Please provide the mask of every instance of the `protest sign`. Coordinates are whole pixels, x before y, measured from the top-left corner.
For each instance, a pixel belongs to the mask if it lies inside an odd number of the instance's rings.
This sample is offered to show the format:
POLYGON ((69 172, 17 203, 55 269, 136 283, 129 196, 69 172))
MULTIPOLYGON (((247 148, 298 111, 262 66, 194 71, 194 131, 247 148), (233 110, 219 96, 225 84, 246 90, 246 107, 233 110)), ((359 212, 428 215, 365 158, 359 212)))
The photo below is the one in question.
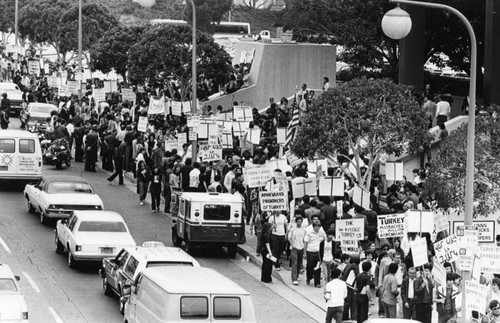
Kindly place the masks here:
POLYGON ((489 246, 481 245, 479 251, 479 256, 481 265, 480 266, 480 272, 487 274, 500 274, 500 247, 494 246, 489 246))
POLYGON ((485 314, 486 305, 486 301, 488 297, 488 287, 472 281, 465 281, 465 290, 463 294, 465 295, 465 304, 467 316, 466 318, 469 319, 472 317, 472 312, 476 311, 480 313, 485 314))
POLYGON ((322 196, 344 196, 344 179, 341 177, 320 177, 319 180, 319 195, 322 196))
POLYGON ((370 192, 361 187, 357 185, 354 187, 353 194, 353 202, 360 206, 361 206, 365 209, 370 209, 370 192))
POLYGON ((389 181, 398 181, 403 180, 403 174, 404 170, 403 166, 403 162, 386 162, 386 179, 389 181))
POLYGON ((213 142, 209 142, 201 141, 203 142, 199 142, 199 157, 200 157, 202 161, 218 161, 223 159, 222 150, 222 145, 213 142))
POLYGON ((340 240, 341 248, 342 253, 347 254, 359 256, 359 250, 358 241, 356 240, 349 239, 343 236, 341 236, 339 240, 340 240))
POLYGON ((380 238, 387 238, 400 237, 404 235, 405 229, 405 213, 400 213, 398 214, 393 214, 379 215, 377 219, 378 223, 377 231, 380 238))
POLYGON ((244 135, 249 127, 250 123, 248 122, 243 122, 233 121, 232 124, 232 128, 235 136, 239 137, 244 135))
POLYGON ((287 128, 286 127, 280 128, 278 126, 277 131, 277 143, 280 144, 284 144, 286 141, 287 128))
POLYGON ((449 230, 449 224, 448 219, 447 212, 440 210, 438 210, 434 212, 434 225, 437 233, 438 232, 445 231, 445 230, 449 230))
POLYGON ((171 110, 171 114, 174 116, 181 116, 182 114, 182 103, 179 101, 171 101, 170 104, 171 110))
POLYGON ((277 169, 279 169, 284 172, 288 169, 288 164, 286 159, 274 159, 272 160, 268 160, 265 165, 271 172, 272 173, 277 169))
POLYGON ((221 135, 221 141, 222 147, 228 149, 232 149, 234 146, 233 141, 233 137, 232 132, 222 132, 221 135))
POLYGON ((248 142, 249 141, 253 144, 257 144, 257 146, 260 142, 261 133, 261 129, 257 127, 253 127, 255 128, 249 128, 246 134, 248 142))
POLYGON ((425 238, 421 238, 417 236, 415 240, 414 241, 410 241, 410 246, 412 254, 413 259, 414 267, 423 266, 423 265, 428 263, 427 244, 427 242, 425 238))
POLYGON ((336 220, 336 224, 335 227, 337 240, 340 240, 341 238, 358 241, 364 239, 364 232, 365 228, 364 227, 365 223, 363 218, 357 218, 355 219, 346 219, 336 220))
POLYGON ((434 257, 433 267, 431 272, 435 280, 442 286, 446 286, 446 270, 442 264, 438 261, 436 257, 434 257))
POLYGON ((137 127, 138 131, 142 132, 146 132, 147 130, 148 121, 147 117, 140 116, 138 122, 137 127))
POLYGON ((304 195, 315 196, 317 195, 316 184, 316 180, 314 179, 310 179, 302 177, 298 177, 293 179, 292 178, 291 184, 292 182, 292 186, 293 198, 302 198, 304 195))
MULTIPOLYGON (((478 241, 480 243, 494 243, 496 238, 495 229, 496 224, 494 220, 484 220, 480 221, 473 221, 473 224, 479 228, 479 232, 478 241)), ((456 233, 457 231, 458 226, 462 225, 465 223, 462 221, 453 221, 453 233, 456 233)))
POLYGON ((279 192, 265 192, 261 191, 259 194, 260 203, 261 211, 287 211, 288 198, 287 194, 283 191, 279 192))
POLYGON ((40 73, 40 62, 37 60, 29 60, 28 63, 28 72, 29 74, 33 74, 38 76, 40 73))
POLYGON ((58 95, 61 97, 69 96, 72 94, 70 93, 69 92, 66 84, 62 84, 58 86, 58 95))
POLYGON ((199 123, 198 130, 198 138, 203 138, 218 137, 219 135, 219 126, 214 122, 208 121, 203 121, 199 123))
POLYGON ((178 144, 177 149, 178 151, 182 151, 182 147, 186 142, 187 144, 187 133, 183 132, 185 133, 179 133, 177 134, 178 144))
POLYGON ((150 98, 148 112, 149 115, 154 114, 164 114, 165 112, 165 98, 166 97, 162 96, 159 98, 154 98, 152 95, 150 98))
POLYGON ((252 188, 264 186, 268 181, 272 179, 272 174, 270 170, 266 167, 261 165, 257 166, 256 166, 249 168, 247 168, 245 172, 246 182, 247 183, 249 188, 252 188))
POLYGON ((309 161, 307 162, 308 168, 307 168, 309 173, 315 173, 319 170, 317 169, 321 169, 321 171, 326 173, 328 168, 328 163, 326 159, 321 159, 319 160, 309 161))
POLYGON ((67 89, 68 93, 73 94, 78 94, 80 89, 80 82, 78 81, 74 81, 68 80, 67 83, 67 89))
POLYGON ((49 76, 47 79, 47 85, 52 88, 58 87, 58 78, 55 76, 49 76))
POLYGON ((124 101, 135 102, 136 98, 136 96, 133 90, 134 89, 128 88, 122 88, 122 101, 124 101))
POLYGON ((232 132, 232 121, 222 120, 218 120, 217 118, 216 122, 221 130, 221 132, 232 132))
POLYGON ((434 248, 436 257, 441 264, 443 264, 446 262, 452 262, 457 260, 459 256, 459 248, 458 241, 456 235, 452 235, 434 243, 434 248))
POLYGON ((428 210, 411 210, 407 212, 406 222, 407 228, 407 232, 416 233, 420 233, 424 232, 431 233, 434 231, 434 216, 432 211, 428 210))
POLYGON ((171 151, 174 149, 178 149, 178 139, 170 136, 165 139, 165 150, 167 151, 171 151))
POLYGON ((290 165, 290 166, 294 167, 304 162, 304 160, 299 158, 289 150, 288 149, 285 153, 285 155, 290 165))
POLYGON ((233 117, 236 121, 251 122, 253 121, 253 118, 252 107, 248 106, 234 106, 233 111, 233 117))
POLYGON ((98 89, 94 88, 93 93, 93 97, 96 102, 99 102, 106 101, 106 97, 104 89, 98 89))

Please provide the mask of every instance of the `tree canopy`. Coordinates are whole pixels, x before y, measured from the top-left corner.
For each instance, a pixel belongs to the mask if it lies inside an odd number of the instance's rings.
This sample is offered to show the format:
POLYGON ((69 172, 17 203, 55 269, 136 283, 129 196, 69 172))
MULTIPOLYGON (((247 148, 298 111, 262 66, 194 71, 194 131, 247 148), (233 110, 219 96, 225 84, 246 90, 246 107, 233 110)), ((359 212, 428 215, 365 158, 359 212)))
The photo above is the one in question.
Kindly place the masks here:
POLYGON ((333 89, 325 92, 312 104, 297 135, 297 139, 293 142, 291 150, 298 156, 309 158, 335 156, 350 160, 357 167, 357 174, 353 174, 359 184, 368 187, 371 177, 371 169, 383 153, 399 155, 404 152, 412 153, 421 151, 422 147, 430 140, 425 116, 409 86, 399 85, 387 79, 370 80, 363 78, 344 83, 333 89), (363 175, 361 171, 362 158, 368 159, 367 172, 363 175), (346 152, 350 150, 352 154, 346 152))
MULTIPOLYGON (((283 22, 285 27, 293 29, 298 40, 302 41, 335 43, 344 47, 344 52, 340 55, 339 59, 357 67, 382 67, 384 58, 392 66, 392 70, 396 74, 398 59, 398 42, 387 38, 383 33, 380 26, 381 19, 385 13, 395 6, 384 0, 352 0, 348 1, 328 0, 286 0, 286 6, 283 22)), ((457 70, 469 71, 470 44, 468 35, 464 25, 457 17, 445 11, 433 9, 426 9, 426 46, 425 51, 426 59, 433 57, 433 61, 439 64, 445 63, 436 55, 441 52, 449 56, 448 65, 457 70)), ((478 40, 478 48, 479 67, 481 65, 484 47, 485 1, 465 0, 441 0, 440 2, 454 7, 462 12, 472 23, 478 40)))
MULTIPOLYGON (((445 140, 440 143, 440 148, 436 158, 432 159, 430 172, 427 177, 422 195, 427 201, 436 201, 437 207, 446 209, 451 208, 463 209, 465 202, 465 183, 467 140, 467 123, 451 133, 445 140)), ((474 216, 491 214, 499 209, 498 201, 500 197, 500 164, 499 160, 500 154, 500 122, 499 118, 479 117, 476 120, 475 153, 474 163, 475 167, 474 196, 474 216)))
MULTIPOLYGON (((192 39, 191 28, 187 26, 158 25, 150 28, 141 36, 140 40, 130 48, 128 64, 129 78, 138 83, 157 81, 171 75, 179 81, 182 99, 185 99, 191 83, 191 54, 192 48, 191 43, 192 39)), ((216 43, 211 36, 205 33, 197 33, 197 74, 213 79, 216 84, 224 81, 231 68, 230 56, 216 43)))
MULTIPOLYGON (((206 32, 211 33, 213 32, 212 23, 219 23, 224 15, 226 13, 230 10, 233 2, 232 0, 193 0, 196 7, 196 19, 197 29, 206 32)), ((192 6, 187 5, 185 9, 184 18, 187 21, 191 24, 192 22, 192 6)))
POLYGON ((90 52, 91 66, 92 70, 99 70, 104 73, 107 73, 114 70, 126 80, 126 76, 129 54, 129 49, 138 41, 149 26, 143 25, 126 27, 122 25, 119 25, 105 32, 102 37, 93 45, 90 52))

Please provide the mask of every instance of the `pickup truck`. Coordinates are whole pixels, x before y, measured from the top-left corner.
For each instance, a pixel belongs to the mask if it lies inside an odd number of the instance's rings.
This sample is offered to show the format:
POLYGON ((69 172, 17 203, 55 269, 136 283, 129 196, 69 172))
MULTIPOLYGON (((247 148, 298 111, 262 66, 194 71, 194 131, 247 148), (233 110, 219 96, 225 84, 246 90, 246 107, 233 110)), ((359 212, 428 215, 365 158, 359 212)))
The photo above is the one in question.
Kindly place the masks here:
MULTIPOLYGON (((124 248, 113 258, 104 258, 102 261, 102 267, 99 272, 102 279, 103 293, 108 296, 116 294, 122 299, 122 290, 123 286, 132 284, 135 280, 139 272, 148 267, 153 266, 174 266, 172 265, 200 267, 199 263, 191 256, 179 248, 173 247, 165 247, 162 242, 148 241, 141 246, 124 248)), ((120 312, 123 314, 124 306, 123 300, 121 299, 119 303, 120 312)))

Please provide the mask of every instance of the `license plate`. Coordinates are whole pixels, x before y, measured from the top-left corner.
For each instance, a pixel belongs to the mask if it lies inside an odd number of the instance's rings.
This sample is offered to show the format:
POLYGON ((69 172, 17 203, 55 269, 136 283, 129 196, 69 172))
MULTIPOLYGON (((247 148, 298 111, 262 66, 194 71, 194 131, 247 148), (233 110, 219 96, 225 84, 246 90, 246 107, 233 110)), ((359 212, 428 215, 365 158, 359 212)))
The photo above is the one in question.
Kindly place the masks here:
POLYGON ((103 248, 99 248, 101 249, 101 253, 104 254, 113 254, 113 249, 115 248, 109 247, 101 247, 103 248))

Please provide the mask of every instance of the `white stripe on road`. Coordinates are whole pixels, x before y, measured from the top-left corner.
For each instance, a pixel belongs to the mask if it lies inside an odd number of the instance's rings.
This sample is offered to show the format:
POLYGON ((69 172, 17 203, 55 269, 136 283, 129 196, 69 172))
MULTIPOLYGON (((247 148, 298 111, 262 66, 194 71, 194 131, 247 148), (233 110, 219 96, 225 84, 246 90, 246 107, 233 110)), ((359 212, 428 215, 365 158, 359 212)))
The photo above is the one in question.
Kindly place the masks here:
POLYGON ((11 250, 10 249, 3 239, 0 236, 0 243, 7 252, 7 253, 11 253, 11 250))
POLYGON ((24 272, 22 272, 26 279, 34 290, 39 293, 40 293, 40 289, 39 288, 35 282, 28 273, 24 272))
POLYGON ((48 309, 52 315, 54 319, 57 323, 63 323, 62 319, 59 316, 56 312, 52 307, 48 307, 48 309))

